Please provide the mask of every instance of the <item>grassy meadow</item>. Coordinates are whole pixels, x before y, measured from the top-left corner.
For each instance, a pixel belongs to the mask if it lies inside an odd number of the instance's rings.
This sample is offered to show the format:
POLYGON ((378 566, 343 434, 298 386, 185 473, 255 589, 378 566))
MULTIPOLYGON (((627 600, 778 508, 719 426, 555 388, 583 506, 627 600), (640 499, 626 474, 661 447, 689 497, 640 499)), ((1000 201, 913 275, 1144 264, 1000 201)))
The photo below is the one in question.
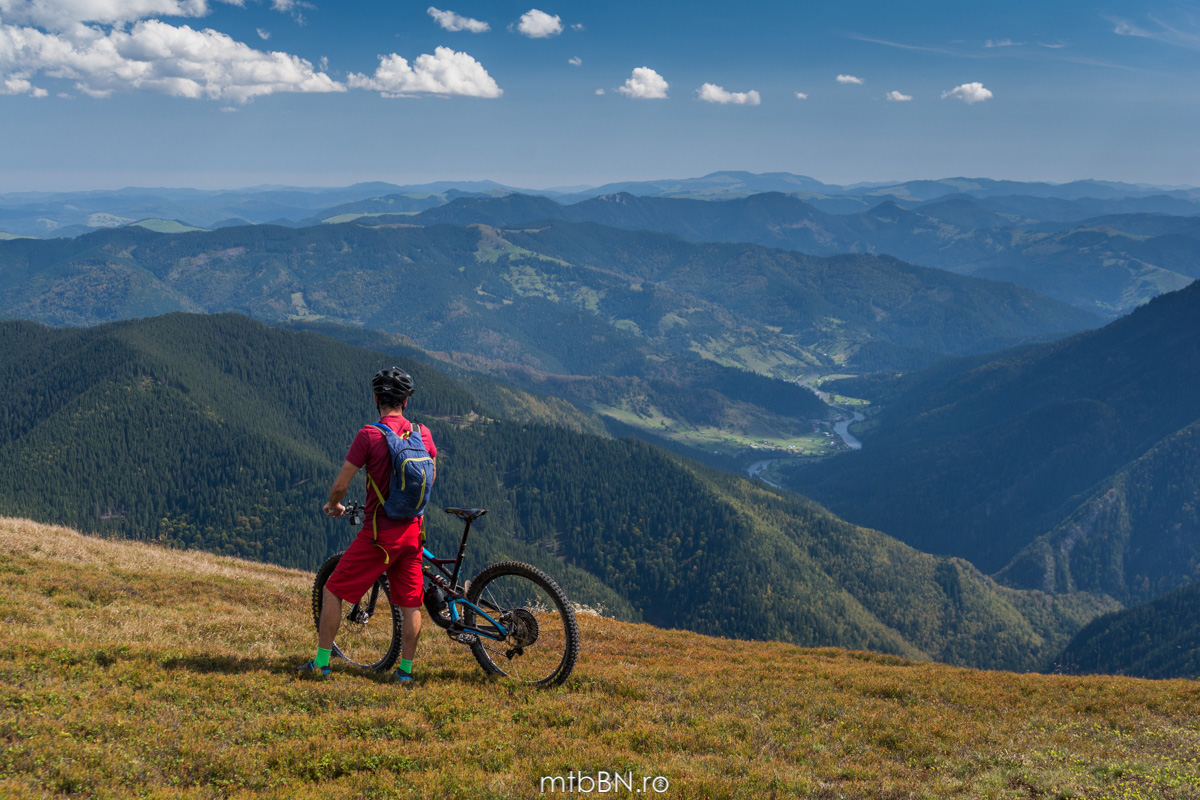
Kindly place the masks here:
POLYGON ((0 518, 0 797, 525 798, 552 794, 542 777, 615 774, 628 778, 633 790, 618 787, 617 796, 876 798, 1200 798, 1200 685, 1190 682, 984 672, 865 653, 719 639, 582 615, 582 654, 570 681, 545 692, 487 679, 467 652, 428 624, 416 665, 419 685, 409 691, 341 668, 326 682, 296 680, 292 671, 316 646, 309 611, 310 574, 194 552, 84 537, 71 530, 0 518))

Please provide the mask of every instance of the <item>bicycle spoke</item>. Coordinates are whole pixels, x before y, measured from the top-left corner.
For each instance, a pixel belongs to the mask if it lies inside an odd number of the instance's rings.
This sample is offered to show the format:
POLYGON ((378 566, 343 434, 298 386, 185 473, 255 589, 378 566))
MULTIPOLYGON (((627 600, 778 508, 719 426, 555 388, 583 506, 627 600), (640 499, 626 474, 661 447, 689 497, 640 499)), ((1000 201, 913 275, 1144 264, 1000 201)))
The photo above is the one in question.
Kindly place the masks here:
MULTIPOLYGON (((470 593, 475 603, 504 628, 507 634, 504 641, 495 641, 482 637, 474 649, 477 657, 488 671, 509 676, 521 682, 548 685, 561 682, 569 673, 577 651, 577 634, 573 616, 556 584, 539 572, 524 564, 494 566, 482 573, 470 593)), ((476 612, 468 611, 464 618, 467 624, 487 631, 492 627, 476 612)))

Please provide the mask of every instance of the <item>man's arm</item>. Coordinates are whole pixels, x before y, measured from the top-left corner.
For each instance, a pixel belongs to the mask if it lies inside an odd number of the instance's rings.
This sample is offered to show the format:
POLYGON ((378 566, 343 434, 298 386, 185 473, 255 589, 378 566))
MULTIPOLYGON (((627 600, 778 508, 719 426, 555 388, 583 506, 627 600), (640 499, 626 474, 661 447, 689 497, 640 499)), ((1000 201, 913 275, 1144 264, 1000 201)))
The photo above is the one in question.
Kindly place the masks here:
POLYGON ((352 480, 360 468, 349 461, 345 461, 330 490, 328 502, 324 505, 323 510, 327 515, 335 517, 341 516, 345 509, 341 502, 349 488, 352 480))

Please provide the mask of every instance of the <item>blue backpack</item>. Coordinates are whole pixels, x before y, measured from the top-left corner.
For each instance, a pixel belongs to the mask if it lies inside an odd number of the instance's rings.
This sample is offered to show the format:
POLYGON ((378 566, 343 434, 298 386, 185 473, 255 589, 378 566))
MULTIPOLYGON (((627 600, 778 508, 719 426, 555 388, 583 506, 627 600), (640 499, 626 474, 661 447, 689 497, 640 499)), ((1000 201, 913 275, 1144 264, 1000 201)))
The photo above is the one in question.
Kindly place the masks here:
POLYGON ((392 467, 389 493, 386 499, 374 481, 370 480, 385 514, 392 519, 405 519, 423 516, 434 479, 434 463, 423 441, 419 424, 413 423, 408 433, 401 437, 383 423, 373 423, 384 435, 388 445, 392 467))

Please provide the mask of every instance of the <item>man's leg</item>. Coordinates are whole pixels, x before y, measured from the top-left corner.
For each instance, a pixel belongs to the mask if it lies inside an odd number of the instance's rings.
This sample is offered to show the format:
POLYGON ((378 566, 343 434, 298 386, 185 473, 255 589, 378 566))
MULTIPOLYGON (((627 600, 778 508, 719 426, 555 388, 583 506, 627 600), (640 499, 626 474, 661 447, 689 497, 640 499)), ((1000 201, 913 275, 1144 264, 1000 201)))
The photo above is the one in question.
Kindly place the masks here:
POLYGON ((318 620, 318 648, 315 658, 300 668, 300 673, 328 675, 332 648, 342 617, 343 602, 338 595, 357 598, 362 596, 386 568, 385 554, 377 547, 360 535, 344 553, 322 590, 321 613, 318 620))
POLYGON ((318 645, 320 649, 331 650, 342 618, 342 600, 332 593, 327 587, 323 587, 321 612, 318 625, 319 641, 318 645))
POLYGON ((422 624, 421 609, 419 606, 411 608, 401 608, 403 625, 401 659, 410 663, 415 657, 422 624))

